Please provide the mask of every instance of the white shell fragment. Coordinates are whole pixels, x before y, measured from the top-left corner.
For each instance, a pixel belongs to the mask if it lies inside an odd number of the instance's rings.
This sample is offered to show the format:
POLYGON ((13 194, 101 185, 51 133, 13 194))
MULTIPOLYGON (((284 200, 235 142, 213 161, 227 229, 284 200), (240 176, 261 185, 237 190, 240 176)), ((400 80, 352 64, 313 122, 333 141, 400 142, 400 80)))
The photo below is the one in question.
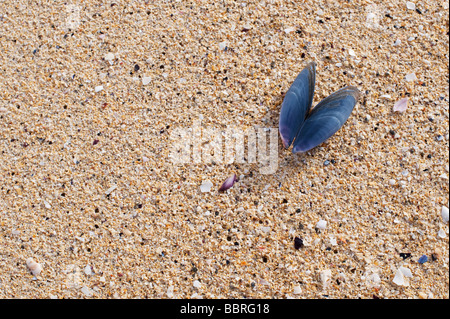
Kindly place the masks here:
POLYGON ((408 83, 409 82, 417 80, 417 78, 415 74, 416 73, 409 73, 411 74, 407 74, 405 77, 405 79, 408 83))
POLYGON ((283 31, 286 33, 290 33, 295 31, 296 29, 294 27, 291 27, 287 28, 283 31))
POLYGON ((100 86, 96 86, 95 88, 95 92, 99 92, 103 90, 103 86, 101 84, 100 86))
POLYGON ((44 200, 44 204, 45 208, 50 209, 51 207, 50 203, 48 201, 44 200))
POLYGON ((405 277, 410 277, 408 278, 412 277, 412 274, 410 269, 402 266, 403 267, 399 267, 399 269, 405 277))
POLYGON ((296 285, 293 290, 293 294, 301 294, 301 287, 298 285, 296 285))
POLYGON ((84 270, 84 273, 89 276, 90 275, 94 274, 92 273, 92 269, 90 265, 87 265, 84 270))
POLYGON ((174 286, 172 285, 170 286, 169 286, 166 293, 168 298, 173 298, 174 294, 173 295, 174 290, 174 286))
POLYGON ((117 185, 115 185, 111 186, 108 190, 105 191, 105 195, 108 195, 112 193, 117 187, 117 185))
POLYGON ((398 112, 402 113, 406 111, 408 103, 408 98, 403 98, 394 104, 393 110, 394 112, 398 112))
POLYGON ((442 206, 441 211, 441 215, 444 222, 447 223, 449 222, 449 211, 448 207, 444 206, 442 206))
POLYGON ((113 58, 115 58, 113 53, 107 53, 104 58, 106 61, 111 61, 115 59, 113 58))
POLYGON ((394 283, 400 286, 407 286, 409 285, 407 279, 406 281, 405 277, 411 278, 412 276, 412 274, 409 268, 407 268, 402 266, 398 268, 395 274, 393 281, 394 283))
POLYGON ((142 80, 142 84, 145 85, 149 84, 151 80, 151 77, 143 77, 142 80))
POLYGON ((416 8, 416 7, 415 3, 409 1, 405 3, 407 4, 406 5, 407 9, 411 10, 415 10, 416 8))
POLYGON ((227 46, 227 42, 225 41, 221 42, 219 44, 219 49, 223 51, 227 46))
POLYGON ((404 276, 400 269, 398 269, 395 274, 393 281, 396 285, 402 286, 406 286, 406 284, 404 276))
POLYGON ((38 263, 32 258, 31 257, 26 260, 26 264, 31 273, 35 276, 37 276, 41 273, 42 269, 42 266, 38 263))
POLYGON ((331 275, 332 277, 331 270, 329 269, 325 269, 327 270, 323 270, 320 274, 320 278, 322 283, 323 288, 326 288, 329 284, 331 281, 331 275))
POLYGON ((316 225, 316 228, 319 229, 325 229, 327 225, 327 222, 324 220, 319 220, 316 225))
POLYGON ((205 180, 207 181, 203 181, 202 185, 200 187, 201 192, 210 192, 211 189, 213 185, 209 180, 205 180))
POLYGON ((87 297, 91 297, 93 295, 93 291, 88 287, 84 286, 81 288, 81 292, 87 297))

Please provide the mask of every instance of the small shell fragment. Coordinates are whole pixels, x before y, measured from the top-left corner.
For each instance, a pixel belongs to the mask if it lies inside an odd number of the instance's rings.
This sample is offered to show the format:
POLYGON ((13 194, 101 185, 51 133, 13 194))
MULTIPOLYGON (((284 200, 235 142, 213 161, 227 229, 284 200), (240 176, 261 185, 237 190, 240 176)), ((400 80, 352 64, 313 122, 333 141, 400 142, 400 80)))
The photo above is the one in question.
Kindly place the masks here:
POLYGON ((320 273, 320 277, 322 284, 322 286, 324 289, 330 284, 331 280, 332 274, 330 269, 325 269, 320 273))
POLYGON ((294 27, 291 27, 287 28, 283 31, 286 33, 290 33, 295 31, 296 29, 294 27))
POLYGON ((206 192, 210 192, 211 189, 213 185, 209 180, 205 180, 207 181, 203 181, 202 185, 200 186, 200 190, 202 193, 206 192))
POLYGON ((233 186, 237 179, 237 178, 236 174, 233 174, 233 175, 227 178, 219 189, 219 192, 223 192, 227 190, 233 186))
POLYGON ((26 260, 26 264, 31 273, 35 276, 37 276, 41 273, 42 269, 42 266, 38 263, 32 258, 31 257, 26 260))
POLYGON ((218 44, 220 50, 222 51, 226 49, 227 47, 227 42, 225 41, 221 42, 218 44))
POLYGON ((444 222, 447 223, 449 222, 449 210, 446 206, 442 206, 441 211, 441 215, 444 222))
POLYGON ((87 297, 92 297, 93 293, 93 292, 89 287, 85 286, 84 285, 81 289, 81 292, 87 297))
POLYGON ((401 286, 405 286, 406 284, 403 273, 402 273, 400 269, 398 269, 394 277, 393 282, 394 283, 397 285, 401 286))
POLYGON ((400 267, 399 268, 399 269, 405 277, 412 277, 412 273, 410 269, 402 266, 400 267))
POLYGON ((322 230, 326 228, 327 224, 328 223, 324 220, 319 220, 319 222, 317 222, 316 227, 318 229, 322 229, 322 230))
POLYGON ((403 98, 394 104, 393 110, 394 112, 398 112, 402 113, 406 111, 408 102, 408 98, 403 98))
POLYGON ((145 85, 149 84, 151 80, 151 77, 143 77, 142 80, 142 84, 145 85))
POLYGON ((415 3, 409 1, 405 3, 407 4, 406 5, 407 9, 411 10, 415 10, 416 8, 416 7, 415 3))
POLYGON ((409 82, 417 80, 417 78, 415 74, 416 73, 409 73, 411 74, 407 74, 405 77, 405 79, 408 83, 409 82))
POLYGON ((115 58, 113 53, 110 52, 106 54, 104 58, 105 60, 110 61, 114 60, 114 58, 115 58))
POLYGON ((108 189, 105 191, 105 195, 108 195, 112 193, 117 187, 117 185, 114 185, 112 186, 108 189))
POLYGON ((172 285, 171 284, 168 288, 166 293, 168 298, 173 298, 174 294, 174 286, 172 285))

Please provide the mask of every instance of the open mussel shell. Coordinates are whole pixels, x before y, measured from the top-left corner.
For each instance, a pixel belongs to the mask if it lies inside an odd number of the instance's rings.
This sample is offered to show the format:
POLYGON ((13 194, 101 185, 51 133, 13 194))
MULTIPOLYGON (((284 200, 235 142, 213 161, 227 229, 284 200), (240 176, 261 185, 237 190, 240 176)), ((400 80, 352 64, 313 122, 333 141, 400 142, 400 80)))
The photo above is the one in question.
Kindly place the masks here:
POLYGON ((342 127, 349 117, 359 97, 359 90, 353 86, 347 86, 335 92, 317 104, 308 115, 295 139, 293 147, 293 153, 301 152, 305 152, 321 144, 333 135, 342 127))
POLYGON ((297 135, 307 116, 311 107, 313 99, 315 82, 315 74, 316 66, 314 62, 311 62, 302 70, 293 83, 286 94, 282 104, 279 120, 279 130, 284 147, 287 148, 291 145, 294 139, 297 135))
POLYGON ((279 121, 279 130, 284 147, 287 148, 293 143, 293 153, 301 152, 305 152, 321 144, 337 132, 344 124, 350 115, 359 97, 359 90, 353 86, 348 86, 337 91, 318 103, 317 106, 311 109, 314 93, 316 64, 312 61, 303 69, 294 81, 286 94, 281 107, 279 121))

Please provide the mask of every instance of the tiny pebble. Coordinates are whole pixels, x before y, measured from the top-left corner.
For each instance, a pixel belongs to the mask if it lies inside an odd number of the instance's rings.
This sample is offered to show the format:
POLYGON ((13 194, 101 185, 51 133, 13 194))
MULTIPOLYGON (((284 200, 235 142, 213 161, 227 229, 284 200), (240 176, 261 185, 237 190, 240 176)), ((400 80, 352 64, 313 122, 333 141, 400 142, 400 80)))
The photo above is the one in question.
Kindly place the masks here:
POLYGON ((325 165, 323 166, 327 166, 331 163, 330 162, 329 160, 325 160, 323 164, 325 165))
POLYGON ((201 286, 201 285, 200 281, 196 280, 193 282, 193 286, 196 288, 200 288, 201 286))
POLYGON ((294 240, 294 247, 295 249, 299 249, 304 246, 303 241, 301 238, 297 237, 295 237, 294 240))
POLYGON ((95 92, 99 92, 103 90, 103 86, 101 84, 100 86, 96 86, 95 88, 95 92))
POLYGON ((355 57, 356 55, 355 51, 353 49, 349 49, 348 51, 349 55, 355 57))
POLYGON ((426 255, 422 255, 418 260, 418 263, 423 264, 428 261, 428 257, 426 255))

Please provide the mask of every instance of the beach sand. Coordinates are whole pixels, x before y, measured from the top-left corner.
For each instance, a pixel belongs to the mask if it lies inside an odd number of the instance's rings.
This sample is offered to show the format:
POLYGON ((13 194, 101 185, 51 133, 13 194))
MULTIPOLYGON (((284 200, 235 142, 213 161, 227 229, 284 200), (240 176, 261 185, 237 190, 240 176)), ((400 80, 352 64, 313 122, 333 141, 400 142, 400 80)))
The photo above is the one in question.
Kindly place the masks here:
MULTIPOLYGON (((442 217, 449 205, 449 147, 448 1, 393 2, 345 1, 105 1, 44 1, 40 4, 18 0, 0 4, 0 298, 423 298, 449 299, 448 220, 442 217), (173 162, 174 132, 201 124, 201 129, 234 127, 241 132, 264 128, 266 132, 277 131, 281 101, 295 78, 310 60, 317 63, 314 104, 345 85, 354 85, 362 92, 359 101, 345 125, 325 143, 304 154, 293 154, 278 141, 276 171, 262 174, 259 162, 205 161, 173 162), (240 178, 228 191, 217 192, 225 179, 234 173, 240 178), (393 112, 394 103, 408 97, 407 111, 393 112), (213 184, 209 192, 200 190, 205 180, 213 184), (424 254, 429 260, 418 263, 424 254)), ((196 139, 204 147, 209 141, 196 139)))

